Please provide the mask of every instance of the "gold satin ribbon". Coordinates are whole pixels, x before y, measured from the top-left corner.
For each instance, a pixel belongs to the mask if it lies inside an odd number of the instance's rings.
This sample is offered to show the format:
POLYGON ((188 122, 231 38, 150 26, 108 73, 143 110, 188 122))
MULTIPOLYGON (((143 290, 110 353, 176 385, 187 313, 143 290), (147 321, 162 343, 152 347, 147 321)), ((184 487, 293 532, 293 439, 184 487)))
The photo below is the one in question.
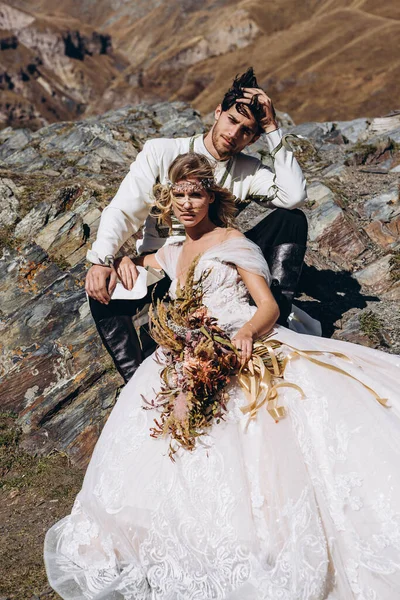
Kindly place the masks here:
POLYGON ((287 412, 285 407, 278 405, 278 388, 287 387, 296 389, 300 393, 301 399, 305 398, 304 391, 297 384, 286 382, 276 383, 276 379, 282 379, 287 365, 292 359, 302 357, 317 365, 331 370, 346 376, 356 381, 369 391, 382 406, 388 407, 388 400, 380 397, 372 388, 340 367, 328 364, 313 357, 329 354, 347 361, 353 362, 349 357, 339 352, 309 351, 299 349, 275 339, 268 341, 264 338, 254 343, 253 353, 245 368, 239 371, 238 380, 246 395, 249 403, 241 409, 242 413, 250 415, 246 427, 247 428, 251 420, 255 418, 259 409, 266 404, 266 409, 273 419, 277 422, 286 416, 287 412), (283 346, 289 347, 292 352, 282 360, 277 355, 275 350, 283 346))

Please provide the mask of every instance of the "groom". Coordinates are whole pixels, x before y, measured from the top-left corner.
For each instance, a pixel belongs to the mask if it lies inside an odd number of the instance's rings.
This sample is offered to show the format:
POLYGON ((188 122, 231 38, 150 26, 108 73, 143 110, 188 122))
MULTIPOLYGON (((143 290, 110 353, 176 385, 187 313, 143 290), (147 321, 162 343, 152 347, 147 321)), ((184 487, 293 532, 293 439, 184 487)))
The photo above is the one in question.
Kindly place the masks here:
MULTIPOLYGON (((151 301, 152 288, 141 300, 110 300, 118 278, 113 259, 124 242, 144 225, 144 234, 138 249, 139 253, 154 252, 170 240, 176 241, 182 233, 178 224, 174 229, 172 238, 166 239, 150 212, 153 204, 152 189, 157 181, 166 183, 169 166, 177 155, 192 151, 206 155, 215 166, 215 177, 219 184, 230 189, 238 200, 238 208, 247 200, 253 199, 275 210, 245 235, 260 246, 271 270, 273 291, 281 312, 279 323, 286 324, 303 263, 307 234, 307 223, 304 214, 297 209, 306 199, 305 182, 301 169, 279 130, 271 100, 258 85, 253 69, 249 68, 244 74, 236 78, 215 112, 215 121, 209 133, 191 138, 155 139, 146 142, 110 204, 103 211, 97 237, 86 258, 93 263, 86 276, 86 288, 93 317, 100 335, 118 370, 127 383, 143 359, 140 344, 131 318, 151 301), (257 140, 262 133, 266 133, 266 139, 274 164, 274 173, 257 159, 241 153, 246 147, 257 140)), ((126 288, 131 288, 137 277, 137 267, 131 263, 122 280, 126 288)), ((166 277, 157 287, 157 296, 163 295, 168 290, 169 282, 166 277)))

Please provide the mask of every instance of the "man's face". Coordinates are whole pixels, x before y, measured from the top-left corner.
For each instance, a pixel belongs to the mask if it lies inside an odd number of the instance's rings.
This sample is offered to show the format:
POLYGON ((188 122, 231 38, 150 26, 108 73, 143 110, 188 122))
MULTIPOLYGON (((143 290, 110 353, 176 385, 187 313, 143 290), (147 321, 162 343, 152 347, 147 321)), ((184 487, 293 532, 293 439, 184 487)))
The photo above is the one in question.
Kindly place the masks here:
POLYGON ((215 111, 215 122, 211 131, 211 136, 213 145, 219 156, 223 160, 238 153, 250 144, 258 139, 259 135, 258 125, 251 113, 247 111, 248 116, 245 116, 237 111, 235 104, 228 111, 222 111, 220 104, 215 111))

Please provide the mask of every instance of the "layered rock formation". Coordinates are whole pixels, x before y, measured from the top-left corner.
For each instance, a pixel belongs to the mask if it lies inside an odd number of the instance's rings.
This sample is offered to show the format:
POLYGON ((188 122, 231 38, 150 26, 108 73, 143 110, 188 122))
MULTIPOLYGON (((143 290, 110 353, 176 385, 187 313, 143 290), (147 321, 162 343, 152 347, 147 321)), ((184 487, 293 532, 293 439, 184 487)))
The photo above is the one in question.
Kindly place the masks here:
MULTIPOLYGON (((102 347, 89 313, 84 291, 85 253, 95 237, 102 208, 108 203, 145 140, 152 137, 190 135, 204 131, 205 127, 197 112, 184 103, 166 104, 130 106, 78 122, 55 123, 35 131, 4 129, 0 134, 0 240, 2 247, 0 266, 1 389, 2 409, 16 413, 23 432, 22 445, 33 453, 46 453, 55 448, 66 452, 74 463, 85 466, 100 430, 123 384, 102 347)), ((391 351, 400 352, 400 327, 398 305, 400 294, 400 203, 399 199, 400 143, 400 121, 398 115, 381 121, 363 119, 347 122, 308 123, 295 127, 287 116, 280 115, 285 128, 310 140, 300 142, 295 150, 308 178, 309 198, 305 209, 309 220, 309 248, 297 304, 322 321, 324 334, 391 351)), ((266 210, 251 202, 239 218, 240 226, 247 227, 260 219, 266 210)), ((267 163, 270 159, 265 141, 261 139, 249 150, 267 163)), ((131 251, 132 239, 123 251, 131 251)))

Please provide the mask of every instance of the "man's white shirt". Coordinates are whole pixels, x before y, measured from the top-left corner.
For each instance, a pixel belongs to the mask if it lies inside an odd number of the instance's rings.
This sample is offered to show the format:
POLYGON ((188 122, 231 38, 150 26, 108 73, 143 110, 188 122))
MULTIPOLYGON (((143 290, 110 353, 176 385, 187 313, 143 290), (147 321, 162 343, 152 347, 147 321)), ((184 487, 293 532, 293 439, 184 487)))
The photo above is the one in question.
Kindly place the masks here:
MULTIPOLYGON (((122 245, 145 224, 143 234, 138 247, 139 253, 156 251, 169 240, 160 236, 156 226, 156 219, 149 214, 154 202, 152 190, 155 182, 166 183, 168 179, 168 171, 172 162, 178 155, 189 152, 191 137, 173 139, 161 138, 147 141, 122 182, 114 198, 102 213, 96 240, 86 256, 90 262, 98 264, 104 261, 106 256, 115 256, 122 245)), ((281 144, 282 134, 279 129, 265 135, 269 150, 274 158, 274 173, 256 158, 240 153, 233 157, 224 185, 239 199, 244 200, 253 197, 263 198, 263 202, 272 207, 291 209, 300 207, 306 199, 306 186, 303 174, 292 152, 285 144, 281 144)), ((224 177, 229 161, 216 161, 205 147, 202 134, 194 139, 194 151, 207 157, 215 168, 215 177, 218 183, 224 177)))

